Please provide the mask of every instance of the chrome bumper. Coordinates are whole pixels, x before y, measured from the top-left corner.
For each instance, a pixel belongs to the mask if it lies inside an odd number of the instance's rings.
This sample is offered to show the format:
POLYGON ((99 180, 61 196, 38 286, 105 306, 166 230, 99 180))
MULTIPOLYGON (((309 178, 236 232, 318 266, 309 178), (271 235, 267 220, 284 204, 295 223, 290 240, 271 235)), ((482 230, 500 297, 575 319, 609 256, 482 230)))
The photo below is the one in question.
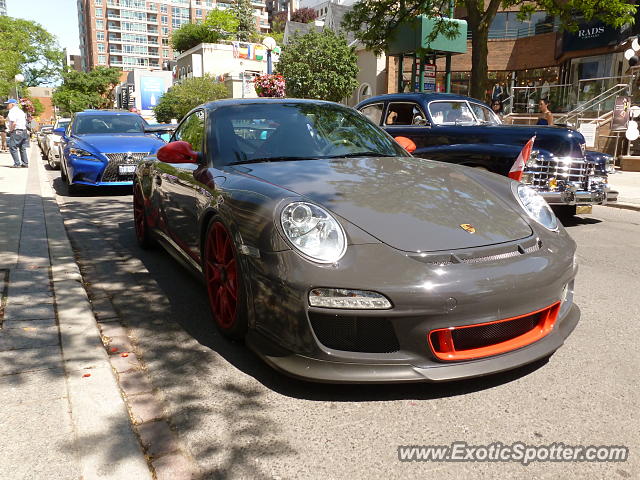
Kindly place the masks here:
POLYGON ((605 190, 589 191, 576 191, 568 189, 564 191, 538 191, 550 205, 605 205, 609 200, 609 196, 605 190))

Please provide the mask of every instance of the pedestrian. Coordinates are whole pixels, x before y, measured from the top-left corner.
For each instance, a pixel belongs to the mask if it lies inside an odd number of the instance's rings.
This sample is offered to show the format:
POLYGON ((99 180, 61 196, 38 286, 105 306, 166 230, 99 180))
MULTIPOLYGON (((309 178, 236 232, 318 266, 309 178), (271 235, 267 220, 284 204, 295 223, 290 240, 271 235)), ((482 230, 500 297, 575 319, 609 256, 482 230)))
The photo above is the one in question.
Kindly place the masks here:
POLYGON ((501 119, 502 119, 503 115, 503 106, 502 102, 498 99, 494 100, 493 101, 491 107, 493 112, 501 119))
POLYGON ((538 105, 541 115, 537 121, 537 125, 546 125, 553 126, 553 115, 549 108, 549 103, 548 99, 544 98, 539 101, 538 105))
POLYGON ((7 130, 6 120, 4 116, 0 115, 0 130, 1 146, 1 150, 2 152, 6 152, 8 151, 6 130, 7 130))
POLYGON ((9 111, 7 118, 8 122, 9 139, 8 146, 14 162, 13 168, 28 167, 28 159, 27 150, 29 146, 29 134, 27 130, 27 120, 26 115, 19 107, 18 102, 14 99, 10 99, 5 102, 9 111))

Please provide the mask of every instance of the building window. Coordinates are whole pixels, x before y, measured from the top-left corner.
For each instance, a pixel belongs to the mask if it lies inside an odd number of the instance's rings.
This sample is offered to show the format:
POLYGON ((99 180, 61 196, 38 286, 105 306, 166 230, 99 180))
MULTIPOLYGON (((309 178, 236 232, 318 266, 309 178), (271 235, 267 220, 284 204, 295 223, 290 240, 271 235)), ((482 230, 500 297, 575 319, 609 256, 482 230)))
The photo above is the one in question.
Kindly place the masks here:
POLYGON ((98 41, 104 41, 105 39, 105 33, 101 31, 97 31, 99 32, 96 32, 96 37, 98 41))
POLYGON ((203 16, 202 13, 202 9, 196 9, 196 17, 200 17, 199 18, 203 16))
POLYGON ((162 27, 162 35, 164 36, 168 36, 169 34, 169 28, 167 27, 162 27))
POLYGON ((105 51, 105 44, 103 43, 98 43, 97 45, 97 49, 99 53, 104 53, 105 51))
POLYGON ((102 0, 95 0, 94 4, 97 6, 101 6, 103 4, 102 0))
POLYGON ((160 7, 161 14, 162 13, 168 13, 168 6, 164 4, 163 3, 160 7))
POLYGON ((101 8, 96 8, 95 11, 95 16, 98 17, 103 17, 103 9, 101 8))
POLYGON ((96 20, 96 29, 99 30, 104 30, 104 21, 102 20, 96 20))
POLYGON ((148 4, 148 10, 153 11, 151 12, 156 12, 157 10, 157 8, 155 4, 151 3, 152 4, 148 4))
POLYGON ((169 51, 168 49, 164 49, 162 51, 163 53, 163 57, 168 58, 169 56, 169 51))
POLYGON ((168 16, 164 15, 162 15, 161 18, 161 24, 164 25, 168 25, 168 16))
POLYGON ((162 38, 162 44, 163 46, 167 46, 169 45, 169 41, 168 38, 162 38))
POLYGON ((106 63, 106 55, 98 55, 98 64, 101 65, 105 65, 106 63))

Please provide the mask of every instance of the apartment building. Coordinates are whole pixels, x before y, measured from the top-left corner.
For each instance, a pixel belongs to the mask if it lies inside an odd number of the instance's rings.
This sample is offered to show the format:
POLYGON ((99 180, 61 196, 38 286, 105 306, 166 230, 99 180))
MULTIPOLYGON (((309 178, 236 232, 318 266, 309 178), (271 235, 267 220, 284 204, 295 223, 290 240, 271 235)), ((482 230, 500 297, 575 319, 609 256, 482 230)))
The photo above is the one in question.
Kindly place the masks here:
POLYGON ((0 15, 7 15, 7 9, 6 0, 0 0, 0 15))
MULTIPOLYGON (((224 9, 232 7, 229 3, 212 0, 77 0, 81 51, 83 70, 99 65, 121 67, 126 70, 140 68, 158 70, 175 58, 175 53, 170 46, 170 33, 184 24, 203 21, 212 9, 224 9)), ((269 29, 265 0, 251 0, 258 31, 267 33, 269 29)))

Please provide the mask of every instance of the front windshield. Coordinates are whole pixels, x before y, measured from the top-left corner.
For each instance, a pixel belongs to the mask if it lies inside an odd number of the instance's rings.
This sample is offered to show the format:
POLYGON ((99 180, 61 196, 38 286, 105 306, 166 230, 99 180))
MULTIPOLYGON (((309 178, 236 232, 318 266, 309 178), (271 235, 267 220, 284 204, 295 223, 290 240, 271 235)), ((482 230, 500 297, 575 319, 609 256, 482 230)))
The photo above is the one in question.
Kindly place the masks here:
POLYGON ((434 101, 429 104, 429 111, 434 124, 439 125, 475 125, 500 124, 501 122, 491 110, 478 104, 472 103, 470 108, 468 101, 434 101))
POLYGON ((137 115, 121 115, 117 114, 109 115, 102 114, 100 115, 83 115, 78 117, 74 124, 74 134, 111 134, 134 133, 144 133, 145 129, 145 121, 137 115))
POLYGON ((70 122, 71 121, 59 121, 56 128, 62 128, 66 129, 70 122))
POLYGON ((395 143, 390 137, 364 117, 355 111, 338 105, 313 103, 272 103, 243 104, 220 107, 215 111, 212 121, 213 134, 209 139, 216 163, 227 164, 283 160, 330 158, 366 156, 408 156, 407 152, 395 143))

